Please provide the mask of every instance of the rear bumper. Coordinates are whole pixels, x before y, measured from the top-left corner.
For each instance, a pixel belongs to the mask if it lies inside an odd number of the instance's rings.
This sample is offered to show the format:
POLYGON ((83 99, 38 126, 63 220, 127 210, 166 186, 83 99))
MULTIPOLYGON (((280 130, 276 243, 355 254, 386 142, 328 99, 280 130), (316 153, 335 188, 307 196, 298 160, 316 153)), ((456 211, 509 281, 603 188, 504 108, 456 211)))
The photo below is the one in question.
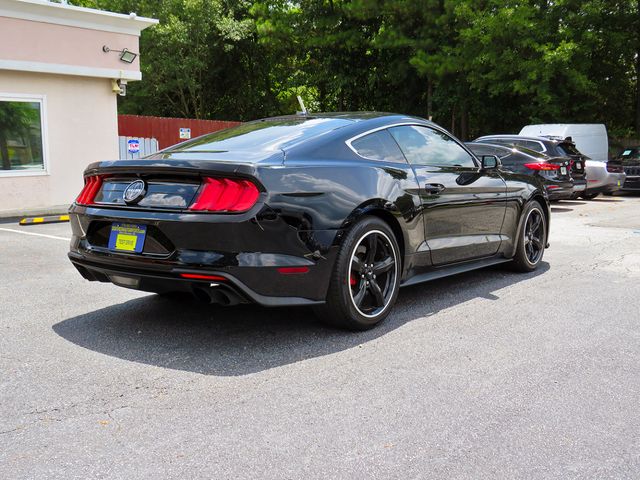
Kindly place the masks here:
POLYGON ((605 162, 595 162, 595 166, 591 166, 588 162, 587 187, 586 191, 589 193, 615 192, 621 188, 625 181, 626 175, 623 173, 616 173, 607 171, 605 162))
POLYGON ((563 200, 571 198, 573 193, 573 186, 572 182, 551 182, 547 181, 545 184, 545 188, 547 192, 549 201, 563 200))
POLYGON ((572 192, 575 194, 583 193, 586 190, 587 186, 587 181, 583 178, 579 178, 581 179, 574 179, 573 183, 572 192))
POLYGON ((640 191, 640 176, 627 176, 623 186, 622 189, 624 191, 640 191))
POLYGON ((212 303, 216 303, 215 299, 219 298, 219 303, 255 303, 265 306, 284 306, 311 305, 323 303, 325 299, 319 300, 305 297, 264 295, 251 288, 235 276, 225 271, 177 268, 163 271, 143 270, 129 266, 115 266, 89 261, 80 255, 70 252, 68 256, 72 263, 83 277, 90 281, 110 282, 117 286, 155 293, 169 293, 176 292, 189 293, 199 297, 206 295, 212 299, 212 303), (179 277, 181 273, 195 273, 203 275, 212 275, 221 277, 226 280, 192 280, 179 277))
POLYGON ((338 230, 311 231, 294 228, 278 216, 260 221, 255 213, 250 219, 239 215, 224 215, 145 212, 82 207, 73 205, 70 214, 72 236, 69 259, 87 280, 109 282, 120 286, 158 293, 208 291, 218 289, 232 292, 244 300, 268 306, 317 304, 324 301, 337 250, 333 244, 338 230), (109 228, 110 222, 125 222, 148 226, 144 252, 139 254, 115 252, 107 248, 102 231, 109 228), (182 278, 182 274, 212 275, 222 277, 222 281, 182 278), (282 273, 279 269, 292 267, 302 271, 282 273))

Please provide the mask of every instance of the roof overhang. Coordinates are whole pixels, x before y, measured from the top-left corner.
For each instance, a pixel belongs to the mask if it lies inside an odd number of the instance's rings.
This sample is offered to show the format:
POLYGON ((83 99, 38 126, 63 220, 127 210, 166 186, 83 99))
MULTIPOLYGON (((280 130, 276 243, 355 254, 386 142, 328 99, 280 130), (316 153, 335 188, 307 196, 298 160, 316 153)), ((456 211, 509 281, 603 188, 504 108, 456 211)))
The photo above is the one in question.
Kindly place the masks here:
POLYGON ((139 17, 134 13, 127 15, 59 3, 55 3, 45 0, 0 0, 0 16, 75 27, 139 36, 142 30, 158 23, 157 19, 139 17))

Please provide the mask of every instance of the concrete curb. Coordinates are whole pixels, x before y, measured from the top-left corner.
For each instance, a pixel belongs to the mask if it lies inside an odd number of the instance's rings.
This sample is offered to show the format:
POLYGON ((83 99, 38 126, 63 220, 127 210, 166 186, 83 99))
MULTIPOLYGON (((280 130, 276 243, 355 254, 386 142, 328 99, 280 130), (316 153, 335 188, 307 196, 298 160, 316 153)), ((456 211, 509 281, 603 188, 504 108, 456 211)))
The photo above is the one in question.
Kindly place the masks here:
POLYGON ((21 219, 19 223, 22 227, 23 226, 52 223, 69 222, 69 215, 63 215, 44 216, 36 217, 29 217, 21 219))

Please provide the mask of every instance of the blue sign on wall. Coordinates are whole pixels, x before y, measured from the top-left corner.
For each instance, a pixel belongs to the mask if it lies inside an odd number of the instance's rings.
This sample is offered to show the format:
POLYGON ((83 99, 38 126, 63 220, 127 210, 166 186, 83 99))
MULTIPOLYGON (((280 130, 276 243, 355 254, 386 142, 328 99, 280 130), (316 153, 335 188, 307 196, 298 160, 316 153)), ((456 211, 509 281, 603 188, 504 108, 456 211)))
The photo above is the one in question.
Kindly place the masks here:
POLYGON ((140 151, 140 144, 139 139, 129 139, 127 143, 128 152, 132 154, 139 153, 140 151))

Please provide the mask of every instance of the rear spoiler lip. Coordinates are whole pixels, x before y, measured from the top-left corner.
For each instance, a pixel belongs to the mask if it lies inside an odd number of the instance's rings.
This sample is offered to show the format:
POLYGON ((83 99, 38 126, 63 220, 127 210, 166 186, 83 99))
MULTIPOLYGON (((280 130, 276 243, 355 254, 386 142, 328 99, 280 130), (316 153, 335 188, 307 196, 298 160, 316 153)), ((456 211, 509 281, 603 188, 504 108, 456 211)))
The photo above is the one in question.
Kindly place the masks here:
POLYGON ((84 171, 85 176, 101 172, 136 173, 141 172, 170 173, 207 173, 216 172, 222 174, 237 172, 244 174, 253 174, 260 167, 282 166, 284 162, 284 153, 281 149, 266 154, 247 152, 221 152, 191 152, 187 155, 177 151, 176 156, 167 155, 160 152, 140 159, 102 161, 89 164, 84 171), (226 160, 215 157, 227 157, 226 160))
POLYGON ((112 162, 100 162, 91 164, 85 169, 84 176, 105 173, 128 173, 133 174, 164 173, 185 174, 189 175, 214 173, 225 174, 229 174, 238 173, 247 175, 253 174, 256 170, 256 166, 252 164, 245 164, 201 161, 196 163, 182 161, 178 162, 154 161, 116 161, 112 162))

